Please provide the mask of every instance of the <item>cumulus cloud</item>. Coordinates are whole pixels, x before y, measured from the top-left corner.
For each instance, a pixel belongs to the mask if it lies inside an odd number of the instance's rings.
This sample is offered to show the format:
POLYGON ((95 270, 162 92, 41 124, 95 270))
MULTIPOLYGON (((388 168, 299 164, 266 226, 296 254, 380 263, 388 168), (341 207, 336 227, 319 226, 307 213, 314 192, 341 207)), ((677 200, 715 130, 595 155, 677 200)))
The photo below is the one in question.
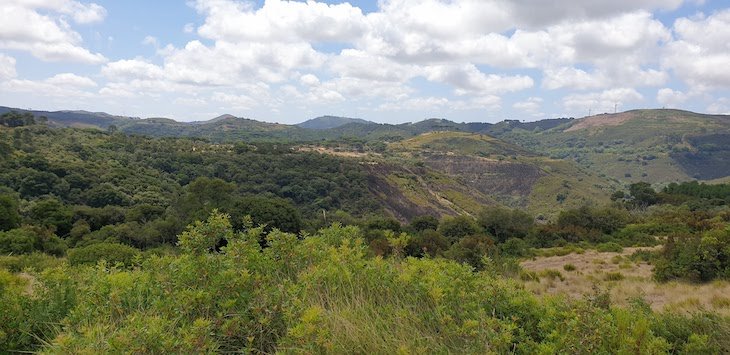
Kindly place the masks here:
POLYGON ((48 61, 70 61, 97 64, 107 60, 102 54, 92 52, 82 47, 82 37, 73 30, 66 19, 66 15, 71 14, 76 23, 88 23, 101 21, 106 13, 103 7, 95 4, 86 5, 73 1, 9 0, 0 4, 0 18, 4 19, 0 34, 0 48, 27 51, 36 57, 48 61))
POLYGON ((730 72, 726 69, 730 61, 730 10, 724 10, 710 16, 691 19, 687 18, 681 18, 674 22, 674 31, 678 39, 667 45, 664 54, 663 66, 674 71, 676 75, 690 85, 695 90, 702 91, 714 88, 730 88, 730 72))
POLYGON ((665 107, 677 108, 688 99, 688 95, 680 91, 677 91, 670 88, 662 88, 657 92, 657 96, 656 101, 665 107))
POLYGON ((16 62, 15 58, 0 53, 0 81, 7 80, 13 78, 17 75, 15 66, 16 62))
POLYGON ((574 112, 578 112, 592 110, 594 113, 599 112, 614 112, 614 107, 623 108, 624 104, 636 103, 643 100, 643 96, 633 88, 617 88, 598 92, 583 94, 575 94, 566 96, 563 100, 563 105, 566 110, 574 112))
POLYGON ((638 92, 656 92, 656 102, 669 107, 689 102, 689 97, 703 97, 706 103, 716 102, 711 89, 730 87, 730 72, 724 69, 730 58, 730 10, 678 19, 669 29, 654 15, 659 11, 674 10, 697 0, 587 0, 583 1, 555 0, 548 4, 539 0, 380 0, 375 11, 367 13, 345 1, 334 5, 319 1, 267 0, 258 2, 237 0, 193 0, 188 3, 202 18, 180 26, 188 43, 159 47, 166 39, 147 36, 141 43, 157 48, 154 58, 132 57, 110 60, 87 49, 76 26, 103 21, 108 14, 102 6, 78 0, 8 0, 0 4, 0 17, 7 19, 0 31, 0 49, 27 51, 43 60, 64 60, 100 65, 100 82, 66 73, 42 81, 26 82, 17 79, 14 59, 0 54, 0 78, 19 88, 37 85, 49 92, 48 86, 69 86, 107 98, 151 98, 172 97, 168 102, 204 109, 266 110, 273 112, 286 107, 308 108, 348 102, 348 106, 376 110, 498 110, 511 95, 529 98, 505 103, 505 109, 536 117, 556 103, 539 100, 540 92, 564 97, 556 102, 569 112, 612 111, 614 106, 641 104, 645 98, 638 92), (682 93, 671 86, 678 78, 689 87, 682 93))
POLYGON ((517 102, 513 104, 513 108, 532 115, 539 115, 543 100, 542 98, 538 97, 531 97, 526 100, 517 102))
POLYGON ((0 89, 12 92, 32 93, 36 97, 68 98, 88 98, 93 96, 93 93, 87 90, 98 85, 90 78, 69 73, 62 73, 43 80, 37 81, 22 79, 13 79, 0 83, 0 89))

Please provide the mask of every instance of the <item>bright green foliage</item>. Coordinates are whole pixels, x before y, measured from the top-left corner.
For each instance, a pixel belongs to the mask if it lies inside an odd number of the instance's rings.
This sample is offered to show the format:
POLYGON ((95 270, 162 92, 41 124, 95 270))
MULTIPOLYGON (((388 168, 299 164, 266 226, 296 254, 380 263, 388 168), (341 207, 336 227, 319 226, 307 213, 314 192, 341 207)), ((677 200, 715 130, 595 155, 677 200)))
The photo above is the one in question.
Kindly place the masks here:
POLYGON ((706 232, 701 235, 676 235, 670 236, 655 266, 655 279, 665 281, 678 278, 705 282, 717 278, 730 279, 730 227, 723 230, 714 230, 706 232))
POLYGON ((609 242, 605 243, 598 244, 595 249, 599 252, 612 252, 619 253, 623 251, 623 247, 620 245, 614 242, 609 242))
POLYGON ((235 234, 226 215, 214 212, 207 221, 194 224, 180 238, 183 255, 150 256, 138 260, 134 268, 119 269, 104 262, 95 266, 64 266, 30 274, 35 280, 32 285, 20 277, 0 270, 0 351, 27 350, 54 353, 195 353, 207 352, 284 353, 527 353, 660 353, 683 350, 723 352, 729 349, 723 341, 728 335, 726 321, 714 318, 715 327, 702 326, 688 332, 694 319, 679 315, 663 318, 642 307, 640 312, 557 298, 538 299, 515 282, 495 275, 491 271, 475 272, 470 266, 443 259, 389 258, 370 257, 357 228, 336 225, 304 238, 275 230, 266 235, 267 248, 261 246, 263 228, 249 228, 235 234), (225 238, 227 245, 218 252, 209 248, 217 238, 225 238))
POLYGON ((232 239, 233 233, 229 217, 215 210, 205 222, 197 221, 186 229, 179 237, 178 244, 184 252, 195 254, 203 254, 214 250, 220 242, 232 239))
POLYGON ((63 255, 66 249, 66 243, 50 231, 42 228, 27 226, 22 227, 4 232, 0 232, 0 254, 27 254, 38 251, 54 255, 63 255))
POLYGON ((111 265, 120 264, 130 266, 135 258, 140 254, 137 249, 122 244, 108 243, 96 243, 84 247, 72 249, 68 251, 68 260, 71 265, 95 264, 103 260, 111 265))

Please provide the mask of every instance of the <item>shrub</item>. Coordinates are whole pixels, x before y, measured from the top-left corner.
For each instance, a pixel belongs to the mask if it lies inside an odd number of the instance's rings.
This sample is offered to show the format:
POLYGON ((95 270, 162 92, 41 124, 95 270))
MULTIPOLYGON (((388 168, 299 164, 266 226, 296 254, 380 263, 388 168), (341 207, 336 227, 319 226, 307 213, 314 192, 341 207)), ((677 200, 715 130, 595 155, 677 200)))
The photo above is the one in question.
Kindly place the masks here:
POLYGON ((42 271, 49 268, 53 268, 59 266, 63 263, 63 259, 59 258, 43 253, 34 252, 30 254, 13 256, 0 256, 0 267, 8 270, 12 272, 20 272, 26 269, 31 268, 37 271, 42 271))
POLYGON ((438 231, 452 243, 456 242, 460 239, 468 236, 480 234, 480 231, 474 219, 468 216, 458 216, 454 217, 447 217, 440 223, 438 231))
POLYGON ((613 252, 618 253, 623 252, 623 247, 617 243, 613 242, 607 242, 609 243, 604 243, 598 244, 595 249, 599 252, 613 252))
POLYGON ((564 270, 567 271, 574 271, 576 270, 576 266, 572 264, 565 264, 563 267, 564 270))
POLYGON ((104 260, 112 265, 118 264, 122 264, 127 266, 131 265, 135 257, 139 256, 139 250, 129 246, 121 244, 109 243, 98 243, 83 247, 68 250, 68 260, 71 265, 95 264, 102 260, 104 260))
POLYGON ((47 229, 29 226, 24 226, 5 232, 0 232, 0 253, 5 254, 27 254, 38 251, 58 256, 63 255, 66 249, 65 241, 58 237, 47 229))

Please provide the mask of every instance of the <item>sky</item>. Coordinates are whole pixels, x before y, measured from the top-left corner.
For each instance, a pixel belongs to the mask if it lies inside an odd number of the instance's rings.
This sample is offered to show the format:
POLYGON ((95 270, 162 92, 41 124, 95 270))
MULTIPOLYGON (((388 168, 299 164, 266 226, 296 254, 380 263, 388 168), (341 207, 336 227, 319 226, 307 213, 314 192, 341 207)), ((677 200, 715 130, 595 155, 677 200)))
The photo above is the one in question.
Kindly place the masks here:
POLYGON ((547 118, 568 117, 641 108, 678 108, 705 113, 730 113, 730 0, 390 0, 368 1, 196 0, 184 1, 114 0, 93 2, 69 0, 1 0, 0 13, 0 105, 37 110, 88 110, 135 117, 166 117, 181 121, 207 120, 225 113, 269 122, 294 123, 322 115, 357 117, 384 123, 412 122, 428 118, 444 118, 459 122, 495 122, 507 119, 531 121, 547 118))

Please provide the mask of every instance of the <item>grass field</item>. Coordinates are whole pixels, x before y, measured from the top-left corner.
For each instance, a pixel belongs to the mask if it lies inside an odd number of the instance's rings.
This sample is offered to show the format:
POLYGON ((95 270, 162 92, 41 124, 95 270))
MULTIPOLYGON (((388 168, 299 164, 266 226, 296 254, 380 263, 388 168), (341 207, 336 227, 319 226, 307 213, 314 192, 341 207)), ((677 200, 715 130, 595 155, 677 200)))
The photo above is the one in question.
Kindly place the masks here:
POLYGON ((628 257, 637 250, 646 248, 624 248, 622 252, 599 252, 591 250, 559 256, 539 257, 524 261, 520 264, 524 269, 536 273, 539 277, 539 281, 526 281, 526 288, 539 295, 552 294, 564 294, 573 298, 585 298, 595 293, 596 288, 608 291, 613 304, 626 306, 639 296, 648 302, 655 311, 670 311, 690 312, 702 309, 710 310, 719 314, 730 315, 730 282, 720 281, 704 284, 695 284, 675 281, 666 283, 658 283, 652 279, 652 266, 644 262, 634 262, 628 257))

